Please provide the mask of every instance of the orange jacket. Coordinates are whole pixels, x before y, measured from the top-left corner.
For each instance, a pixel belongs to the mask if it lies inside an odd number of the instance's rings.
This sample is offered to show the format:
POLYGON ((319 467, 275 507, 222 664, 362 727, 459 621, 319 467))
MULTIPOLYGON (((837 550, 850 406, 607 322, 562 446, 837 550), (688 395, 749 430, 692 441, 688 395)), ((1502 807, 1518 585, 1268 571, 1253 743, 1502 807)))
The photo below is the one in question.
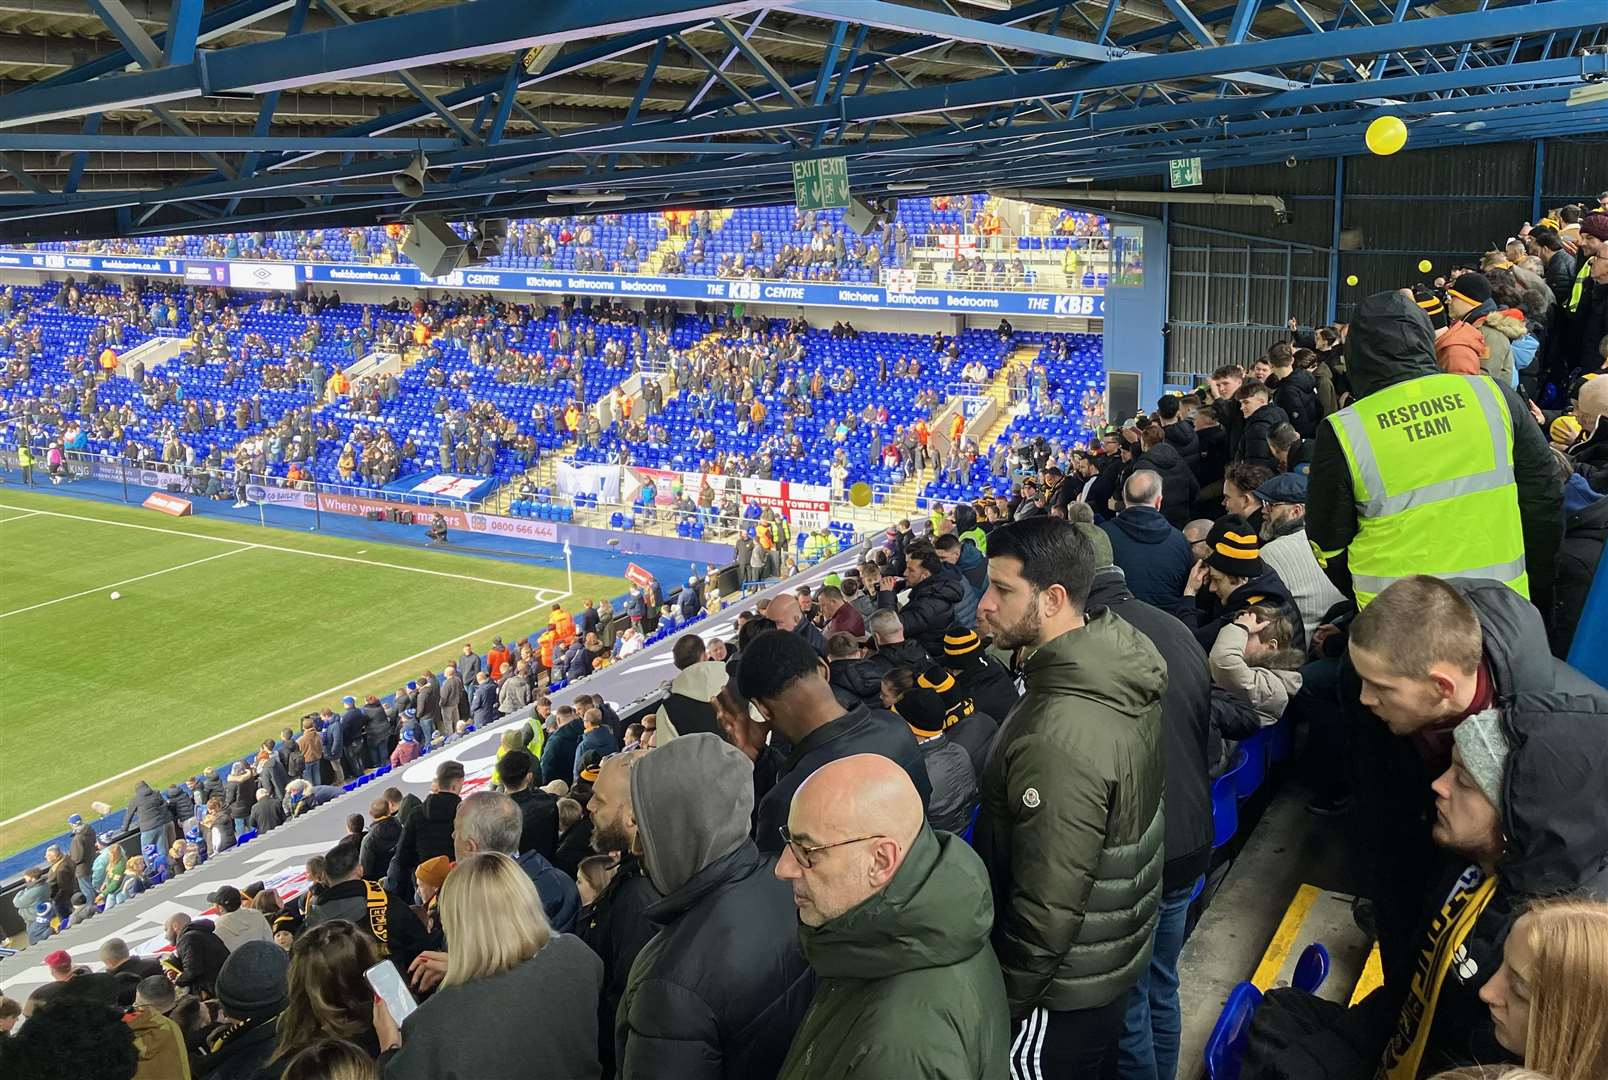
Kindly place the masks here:
POLYGON ((918 444, 924 448, 928 445, 930 434, 930 430, 925 420, 919 420, 915 426, 915 433, 918 444))
POLYGON ((1470 375, 1483 375, 1482 361, 1486 354, 1487 347, 1483 335, 1477 327, 1462 321, 1454 321, 1437 340, 1435 346, 1437 364, 1444 372, 1470 375))
POLYGON ((554 629, 550 628, 541 634, 538 641, 540 663, 543 668, 551 669, 553 656, 557 636, 554 629))
POLYGON ((499 676, 503 666, 509 663, 510 655, 509 650, 505 647, 491 649, 488 653, 487 660, 488 668, 494 677, 499 676))
POLYGON ((951 442, 956 445, 959 445, 963 438, 965 430, 966 421, 963 413, 957 413, 953 419, 951 426, 951 442))
POLYGON ((572 616, 565 610, 561 608, 551 618, 550 625, 560 642, 566 646, 572 644, 577 636, 577 629, 572 616))

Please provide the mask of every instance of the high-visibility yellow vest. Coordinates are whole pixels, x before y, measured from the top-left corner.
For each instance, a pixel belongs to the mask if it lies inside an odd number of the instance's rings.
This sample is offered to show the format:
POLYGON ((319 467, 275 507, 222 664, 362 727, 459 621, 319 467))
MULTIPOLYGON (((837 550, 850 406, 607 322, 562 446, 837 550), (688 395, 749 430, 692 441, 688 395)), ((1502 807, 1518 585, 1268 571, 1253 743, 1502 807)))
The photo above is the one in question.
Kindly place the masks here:
POLYGON ((1375 393, 1329 417, 1350 469, 1360 528, 1347 549, 1347 560, 1359 608, 1399 578, 1422 573, 1447 578, 1487 578, 1501 581, 1528 598, 1523 535, 1515 481, 1511 419, 1495 382, 1486 376, 1434 374, 1397 384, 1375 393))
POLYGON ((1590 278, 1593 259, 1587 258, 1580 262, 1570 295, 1565 307, 1568 312, 1572 314, 1578 312, 1586 284, 1590 278))

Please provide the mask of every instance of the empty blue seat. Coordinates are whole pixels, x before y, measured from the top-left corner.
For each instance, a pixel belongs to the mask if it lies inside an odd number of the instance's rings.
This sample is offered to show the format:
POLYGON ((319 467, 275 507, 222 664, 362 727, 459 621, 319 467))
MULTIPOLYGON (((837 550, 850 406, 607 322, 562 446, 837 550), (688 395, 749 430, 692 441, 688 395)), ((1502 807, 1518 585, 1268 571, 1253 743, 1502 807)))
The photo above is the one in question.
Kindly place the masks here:
POLYGON ((1252 1019, 1262 1000, 1262 992, 1250 982, 1242 982, 1232 990, 1207 1042, 1205 1054, 1207 1072, 1210 1080, 1238 1080, 1252 1019))

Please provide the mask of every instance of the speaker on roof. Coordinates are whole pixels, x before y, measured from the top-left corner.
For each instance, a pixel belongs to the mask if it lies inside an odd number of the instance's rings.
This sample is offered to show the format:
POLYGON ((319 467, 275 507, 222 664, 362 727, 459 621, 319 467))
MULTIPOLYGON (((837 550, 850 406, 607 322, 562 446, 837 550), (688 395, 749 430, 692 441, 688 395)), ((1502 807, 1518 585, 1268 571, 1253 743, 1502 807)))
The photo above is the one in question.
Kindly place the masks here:
POLYGON ((455 232, 445 220, 437 215, 420 215, 412 220, 410 229, 400 252, 430 277, 441 277, 459 266, 467 249, 467 242, 455 232))
POLYGON ((468 257, 464 265, 476 265, 485 262, 502 254, 508 231, 508 219, 485 219, 474 224, 468 246, 468 257))
POLYGON ((845 225, 861 235, 869 235, 875 228, 880 212, 877 207, 856 196, 851 196, 851 201, 844 213, 845 225))
POLYGON ((423 184, 428 166, 427 158, 421 152, 414 157, 406 168, 392 176, 393 185, 399 193, 410 199, 416 199, 423 195, 423 184))

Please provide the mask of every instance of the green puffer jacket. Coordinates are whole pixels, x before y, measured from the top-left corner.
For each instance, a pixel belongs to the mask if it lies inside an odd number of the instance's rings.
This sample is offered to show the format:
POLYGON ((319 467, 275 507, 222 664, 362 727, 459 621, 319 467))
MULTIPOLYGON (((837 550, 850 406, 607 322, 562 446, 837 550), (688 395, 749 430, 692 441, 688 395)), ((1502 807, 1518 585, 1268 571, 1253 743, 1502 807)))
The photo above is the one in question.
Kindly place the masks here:
POLYGON ((863 1080, 1003 1080, 1008 1074, 1009 1031, 1001 972, 988 938, 994 915, 986 872, 979 858, 959 837, 924 827, 886 889, 823 927, 800 927, 802 951, 818 978, 811 1006, 792 1043, 778 1080, 858 1079, 863 1080))
POLYGON ((973 840, 990 873, 998 913, 992 940, 1003 969, 1013 1019, 1023 1019, 1035 1006, 1057 1011, 1096 1008, 1128 992, 1149 960, 1163 871, 1163 770, 1159 713, 1167 676, 1163 660, 1148 639, 1106 609, 1096 609, 1082 628, 1064 633, 1033 653, 1022 665, 1026 692, 1000 733, 982 781, 981 811, 973 840))

